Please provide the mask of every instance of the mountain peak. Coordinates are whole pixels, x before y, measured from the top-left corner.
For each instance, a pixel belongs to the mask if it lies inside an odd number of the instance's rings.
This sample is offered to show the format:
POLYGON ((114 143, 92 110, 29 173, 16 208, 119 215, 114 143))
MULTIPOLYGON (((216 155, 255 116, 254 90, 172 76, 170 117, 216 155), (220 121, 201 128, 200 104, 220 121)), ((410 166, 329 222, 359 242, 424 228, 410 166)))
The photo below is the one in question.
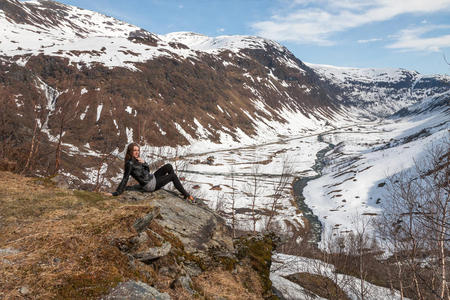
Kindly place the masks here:
POLYGON ((105 15, 73 6, 67 5, 52 1, 36 0, 22 2, 15 0, 7 0, 0 5, 0 10, 4 12, 4 16, 0 20, 1 24, 5 26, 10 26, 14 25, 29 32, 35 32, 52 35, 60 37, 86 37, 94 35, 113 36, 127 36, 128 32, 138 30, 139 28, 116 19, 105 15))
POLYGON ((215 37, 211 37, 201 34, 190 32, 173 32, 159 37, 167 42, 176 42, 184 44, 193 50, 211 53, 216 53, 225 50, 229 50, 233 52, 238 52, 243 49, 265 49, 269 46, 274 47, 280 51, 285 51, 285 48, 281 45, 275 42, 261 37, 244 35, 224 35, 215 37))
POLYGON ((405 76, 410 77, 414 77, 419 76, 419 73, 415 71, 410 71, 405 69, 399 68, 368 68, 346 67, 341 67, 323 64, 314 64, 305 62, 306 65, 313 69, 320 74, 335 78, 338 80, 343 80, 346 78, 357 78, 361 80, 365 78, 371 81, 376 80, 380 81, 393 80, 399 80, 404 79, 405 76))

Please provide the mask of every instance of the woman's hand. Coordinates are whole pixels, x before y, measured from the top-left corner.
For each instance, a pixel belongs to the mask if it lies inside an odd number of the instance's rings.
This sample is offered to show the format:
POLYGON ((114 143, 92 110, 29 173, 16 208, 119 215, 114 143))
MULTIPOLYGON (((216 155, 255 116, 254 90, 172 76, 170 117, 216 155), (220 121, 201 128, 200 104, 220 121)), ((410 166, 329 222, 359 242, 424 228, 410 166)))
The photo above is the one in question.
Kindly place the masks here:
POLYGON ((144 160, 142 158, 138 157, 137 159, 139 163, 144 163, 144 160))

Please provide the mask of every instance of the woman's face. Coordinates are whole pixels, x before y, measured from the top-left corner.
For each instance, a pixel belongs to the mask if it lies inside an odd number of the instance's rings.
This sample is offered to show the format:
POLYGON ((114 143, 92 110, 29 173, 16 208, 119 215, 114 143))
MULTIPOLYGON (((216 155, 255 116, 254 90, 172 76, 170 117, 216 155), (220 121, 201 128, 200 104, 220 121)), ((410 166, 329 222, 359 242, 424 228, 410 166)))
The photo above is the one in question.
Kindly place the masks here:
POLYGON ((132 158, 133 156, 136 160, 140 155, 140 148, 138 146, 134 146, 132 152, 132 158))

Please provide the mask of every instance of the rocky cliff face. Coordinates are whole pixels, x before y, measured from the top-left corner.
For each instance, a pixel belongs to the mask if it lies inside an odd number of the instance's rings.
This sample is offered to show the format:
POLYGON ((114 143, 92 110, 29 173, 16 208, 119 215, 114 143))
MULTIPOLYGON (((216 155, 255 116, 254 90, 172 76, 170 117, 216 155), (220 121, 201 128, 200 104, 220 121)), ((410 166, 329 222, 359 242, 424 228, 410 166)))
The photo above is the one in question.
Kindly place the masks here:
POLYGON ((5 193, 0 194, 0 225, 2 229, 0 240, 0 297, 5 299, 27 297, 38 299, 60 298, 83 299, 119 299, 133 295, 139 299, 210 299, 215 296, 230 299, 260 299, 273 297, 269 276, 272 249, 276 246, 270 237, 257 236, 234 239, 221 217, 202 205, 191 205, 169 192, 145 193, 131 191, 118 198, 108 198, 96 193, 58 188, 50 181, 22 177, 8 172, 0 172, 1 188, 5 193))

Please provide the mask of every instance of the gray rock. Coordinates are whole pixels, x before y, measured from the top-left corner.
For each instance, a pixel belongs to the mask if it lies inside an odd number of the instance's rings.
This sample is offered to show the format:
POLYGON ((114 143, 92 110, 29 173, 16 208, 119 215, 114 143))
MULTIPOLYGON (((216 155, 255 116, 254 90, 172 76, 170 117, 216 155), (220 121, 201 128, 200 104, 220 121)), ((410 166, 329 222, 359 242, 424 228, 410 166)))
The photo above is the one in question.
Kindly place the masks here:
POLYGON ((151 200, 155 195, 155 193, 152 193, 146 192, 138 185, 134 185, 136 186, 129 186, 125 188, 125 192, 118 197, 118 200, 122 202, 128 202, 132 203, 151 200))
POLYGON ((55 264, 59 264, 61 261, 61 259, 56 257, 57 258, 53 258, 53 263, 55 264))
POLYGON ((22 295, 28 295, 30 292, 29 288, 26 286, 22 286, 19 291, 22 295))
POLYGON ((0 256, 4 256, 14 254, 20 253, 20 251, 16 249, 10 248, 0 248, 0 256))
POLYGON ((176 279, 181 276, 186 275, 186 273, 184 269, 179 265, 175 262, 170 264, 169 264, 158 268, 158 275, 164 276, 168 277, 172 279, 176 279))
POLYGON ((171 285, 172 288, 180 287, 184 289, 189 293, 192 295, 196 292, 192 289, 193 284, 191 279, 188 274, 187 276, 181 276, 176 279, 171 285))
POLYGON ((134 258, 135 258, 141 261, 149 261, 162 257, 166 255, 170 252, 171 248, 171 244, 167 242, 166 242, 160 247, 152 247, 140 252, 132 254, 134 258))
POLYGON ((166 193, 165 197, 158 197, 152 201, 153 206, 160 208, 160 217, 157 222, 179 238, 183 244, 186 252, 197 253, 201 252, 206 253, 211 248, 221 248, 228 252, 234 252, 233 243, 230 232, 230 229, 222 218, 208 208, 196 205, 190 205, 185 201, 180 198, 171 196, 166 193))
MULTIPOLYGON (((198 276, 202 271, 201 266, 197 262, 199 260, 203 262, 205 266, 215 263, 217 258, 215 254, 220 254, 226 257, 233 257, 235 252, 230 228, 226 224, 224 219, 206 206, 198 205, 193 205, 182 199, 175 194, 164 190, 160 190, 152 193, 144 193, 136 191, 127 191, 118 200, 126 202, 133 198, 140 202, 146 202, 155 208, 155 212, 159 211, 159 215, 154 213, 146 216, 135 223, 135 229, 139 231, 144 230, 150 222, 155 222, 166 231, 174 235, 183 245, 183 251, 187 253, 192 254, 196 257, 196 262, 187 260, 182 260, 182 255, 178 258, 186 264, 185 272, 190 276, 198 276)), ((130 254, 136 259, 143 262, 148 263, 157 258, 168 254, 170 250, 166 240, 161 238, 162 247, 149 248, 145 243, 138 243, 139 237, 134 237, 132 243, 132 247, 126 248, 118 246, 123 251, 130 254)), ((156 236, 147 229, 146 231, 149 235, 156 236)))
POLYGON ((202 270, 196 263, 192 262, 185 262, 184 267, 184 269, 189 276, 194 277, 200 275, 202 272, 202 270))
POLYGON ((156 238, 160 241, 162 245, 157 247, 149 247, 145 245, 149 239, 147 232, 141 232, 136 236, 130 239, 131 243, 135 245, 134 248, 141 249, 130 253, 132 257, 140 261, 145 262, 151 261, 158 258, 162 257, 166 255, 170 252, 171 248, 172 247, 170 243, 165 241, 160 235, 155 232, 148 230, 152 236, 156 238))
POLYGON ((161 293, 154 288, 144 283, 137 281, 129 281, 120 283, 107 295, 100 299, 107 300, 167 300, 171 300, 171 297, 166 293, 161 293))
MULTIPOLYGON (((149 240, 148 231, 155 238, 159 240, 161 244, 165 242, 165 241, 160 235, 155 232, 151 231, 153 230, 149 230, 147 231, 141 232, 137 235, 129 239, 129 241, 132 245, 131 248, 135 249, 145 247, 145 246, 149 240)), ((128 253, 131 251, 129 245, 123 246, 119 247, 122 251, 128 253)))
POLYGON ((159 207, 156 207, 154 210, 142 218, 139 218, 133 225, 134 229, 138 232, 141 232, 147 229, 147 228, 153 219, 159 215, 159 207))
POLYGON ((51 178, 50 177, 50 181, 52 181, 57 187, 67 189, 69 188, 69 184, 66 180, 62 175, 57 175, 51 178))
POLYGON ((148 234, 145 232, 140 232, 138 235, 132 238, 131 239, 131 243, 136 244, 143 244, 148 241, 148 234))
POLYGON ((159 274, 165 276, 169 277, 173 274, 172 273, 168 267, 164 266, 165 267, 161 267, 158 271, 159 274))
POLYGON ((286 300, 286 297, 285 299, 281 291, 277 289, 273 286, 272 285, 272 290, 273 294, 279 298, 281 300, 286 300))
POLYGON ((15 254, 20 253, 20 251, 12 248, 0 248, 0 262, 4 263, 2 264, 13 265, 13 264, 10 260, 6 259, 3 259, 2 256, 6 256, 15 254))

